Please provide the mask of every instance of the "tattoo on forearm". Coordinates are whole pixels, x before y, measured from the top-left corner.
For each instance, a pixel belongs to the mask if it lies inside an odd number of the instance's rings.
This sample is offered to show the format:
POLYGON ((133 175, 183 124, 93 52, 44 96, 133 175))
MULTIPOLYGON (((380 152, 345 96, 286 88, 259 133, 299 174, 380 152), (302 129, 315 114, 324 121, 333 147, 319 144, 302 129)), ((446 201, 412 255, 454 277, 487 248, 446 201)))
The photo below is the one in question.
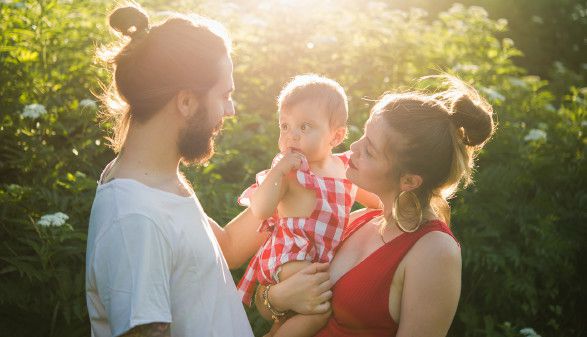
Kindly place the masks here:
POLYGON ((170 323, 152 323, 150 324, 140 325, 135 327, 122 336, 121 337, 171 337, 170 330, 170 323))

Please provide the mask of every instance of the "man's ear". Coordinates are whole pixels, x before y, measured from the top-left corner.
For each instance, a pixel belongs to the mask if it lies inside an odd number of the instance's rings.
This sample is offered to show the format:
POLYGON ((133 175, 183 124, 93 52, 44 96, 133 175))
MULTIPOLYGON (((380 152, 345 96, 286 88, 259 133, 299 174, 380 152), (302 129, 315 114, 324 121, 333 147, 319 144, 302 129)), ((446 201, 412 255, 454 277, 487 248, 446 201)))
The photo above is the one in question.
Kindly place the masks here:
POLYGON ((346 137, 347 133, 347 128, 345 127, 338 127, 333 133, 330 144, 333 148, 339 145, 343 142, 346 137))
POLYGON ((403 191, 411 191, 416 189, 422 185, 423 181, 422 177, 420 175, 412 174, 404 174, 400 179, 400 190, 403 191))
POLYGON ((195 95, 189 90, 180 90, 175 97, 175 101, 177 110, 183 118, 188 118, 197 110, 199 102, 195 95))

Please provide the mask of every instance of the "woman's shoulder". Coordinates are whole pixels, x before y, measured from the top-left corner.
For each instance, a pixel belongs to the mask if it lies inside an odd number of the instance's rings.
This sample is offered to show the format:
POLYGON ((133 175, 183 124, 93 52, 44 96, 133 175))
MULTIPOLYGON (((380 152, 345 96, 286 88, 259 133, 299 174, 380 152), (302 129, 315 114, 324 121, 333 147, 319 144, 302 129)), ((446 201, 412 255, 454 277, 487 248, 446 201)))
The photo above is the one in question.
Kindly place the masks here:
POLYGON ((429 264, 444 263, 460 263, 461 259, 461 250, 459 244, 449 231, 437 230, 431 230, 425 234, 415 243, 410 252, 411 260, 415 260, 416 265, 424 266, 429 264))

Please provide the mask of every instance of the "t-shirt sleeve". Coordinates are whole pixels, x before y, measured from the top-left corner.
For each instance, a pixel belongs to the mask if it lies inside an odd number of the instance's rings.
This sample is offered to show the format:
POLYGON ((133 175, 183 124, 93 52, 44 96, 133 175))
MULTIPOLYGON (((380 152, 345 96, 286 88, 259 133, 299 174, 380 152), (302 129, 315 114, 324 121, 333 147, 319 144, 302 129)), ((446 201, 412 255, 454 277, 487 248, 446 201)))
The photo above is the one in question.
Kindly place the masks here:
POLYGON ((98 292, 107 312, 111 330, 113 336, 118 336, 139 325, 157 322, 171 322, 170 282, 173 253, 169 242, 155 222, 143 215, 133 214, 122 218, 100 239, 95 252, 94 263, 98 292))

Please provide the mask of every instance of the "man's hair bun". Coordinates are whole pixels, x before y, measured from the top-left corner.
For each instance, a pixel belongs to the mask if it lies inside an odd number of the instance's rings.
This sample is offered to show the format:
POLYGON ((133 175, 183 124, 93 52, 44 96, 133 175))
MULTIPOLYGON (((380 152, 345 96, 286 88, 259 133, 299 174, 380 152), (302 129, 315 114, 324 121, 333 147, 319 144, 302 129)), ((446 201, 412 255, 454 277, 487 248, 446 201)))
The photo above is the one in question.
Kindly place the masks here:
POLYGON ((475 104, 468 95, 462 95, 453 103, 452 108, 451 119, 457 128, 463 128, 463 140, 466 145, 473 146, 481 145, 490 138, 494 131, 494 125, 492 116, 492 112, 490 108, 486 109, 481 105, 475 104))
POLYGON ((149 19, 146 13, 140 8, 133 6, 117 8, 109 17, 109 23, 112 28, 126 36, 133 38, 137 34, 148 31, 149 25, 149 19))

